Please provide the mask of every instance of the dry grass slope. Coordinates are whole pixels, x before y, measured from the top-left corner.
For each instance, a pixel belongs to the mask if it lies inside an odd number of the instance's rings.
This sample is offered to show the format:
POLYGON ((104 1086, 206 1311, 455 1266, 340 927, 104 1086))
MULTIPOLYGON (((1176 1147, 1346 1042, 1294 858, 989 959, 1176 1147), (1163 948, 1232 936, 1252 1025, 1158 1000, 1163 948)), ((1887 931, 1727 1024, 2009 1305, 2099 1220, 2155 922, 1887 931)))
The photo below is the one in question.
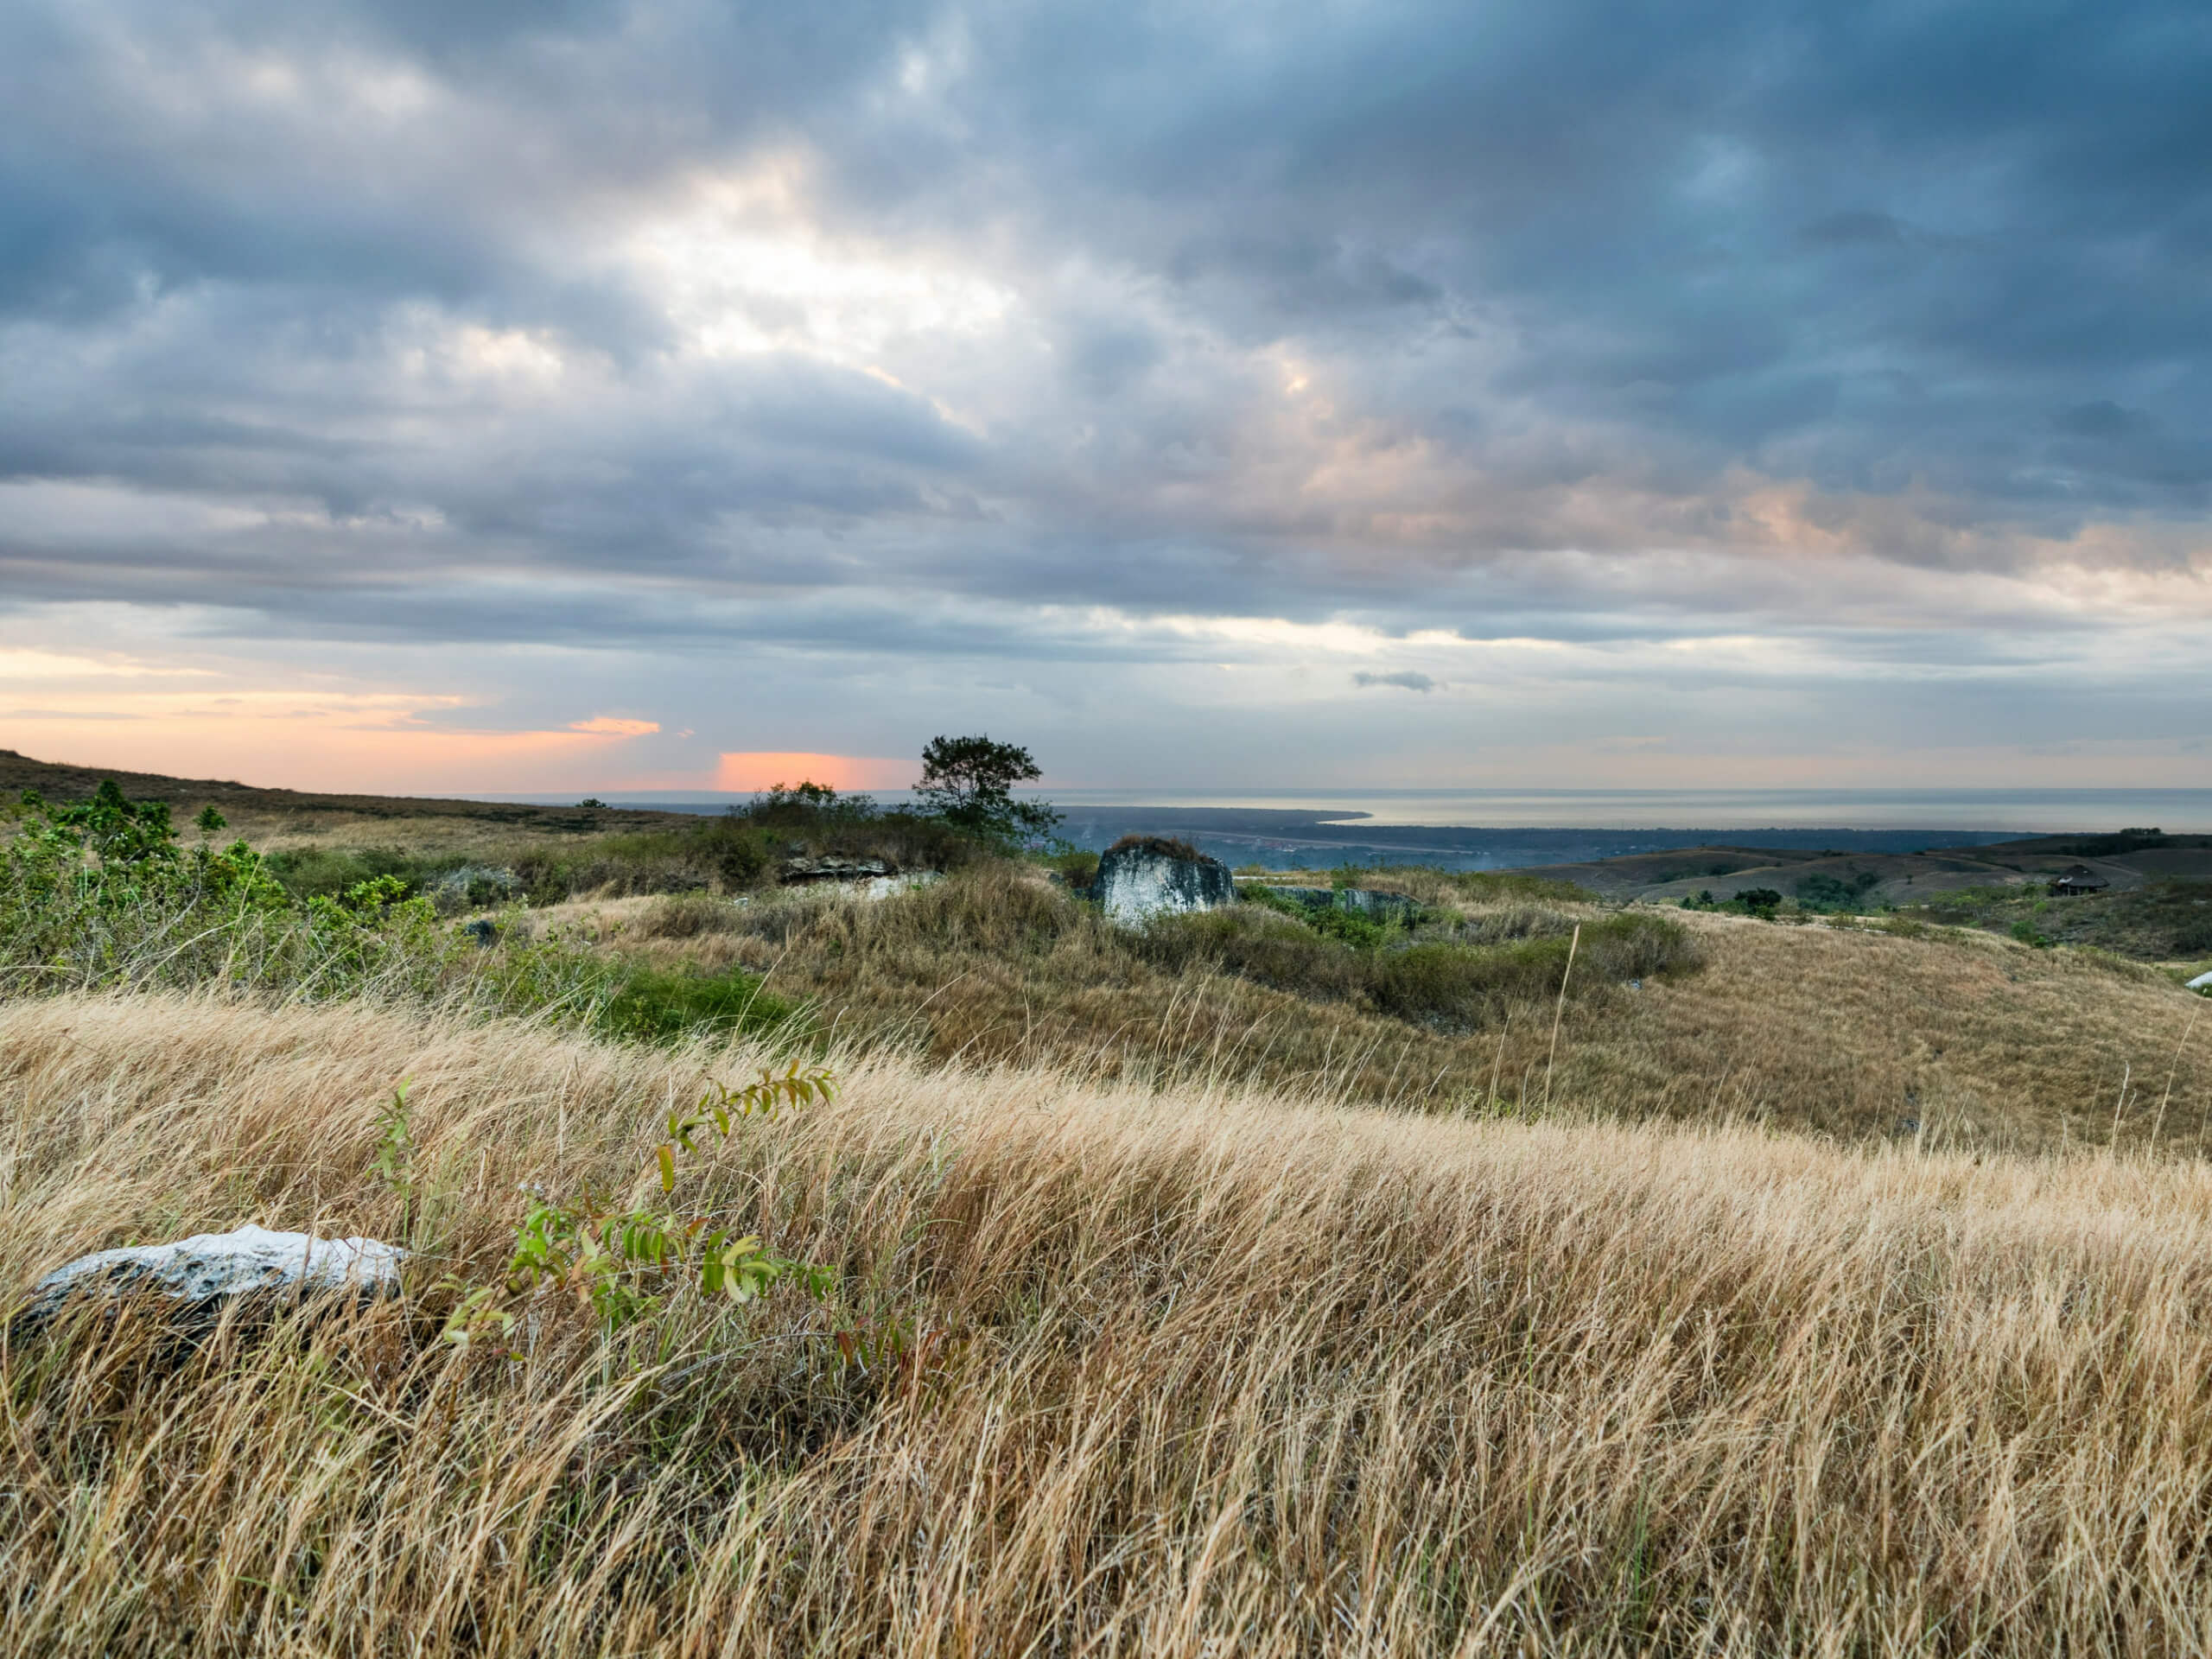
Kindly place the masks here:
POLYGON ((130 1324, 0 1356, 6 1512, 0 1596, 14 1651, 432 1654, 2165 1654, 2212 1645, 2211 1171, 2200 1162, 1852 1153, 1740 1129, 1439 1122, 1243 1096, 1122 1090, 1039 1071, 926 1071, 888 1053, 849 1058, 842 1097, 725 1147, 702 1175, 721 1206, 841 1269, 841 1303, 674 1314, 613 1340, 549 1307, 522 1362, 439 1350, 437 1274, 495 1270, 521 1181, 623 1184, 644 1163, 668 1102, 753 1056, 632 1051, 356 1007, 268 1012, 203 1001, 61 999, 0 1006, 0 1277, 13 1288, 77 1250, 240 1222, 391 1235, 398 1200, 369 1173, 378 1101, 411 1076, 424 1187, 415 1299, 253 1344, 239 1331, 165 1371, 130 1324), (839 1365, 827 1326, 893 1319, 915 1334, 914 1360, 868 1372, 839 1365))
MULTIPOLYGON (((1487 1006, 1477 1030, 1440 1029, 1271 988, 1193 962, 1171 970, 1147 961, 1111 929, 1035 879, 979 869, 910 898, 860 906, 817 893, 737 912, 704 898, 575 906, 546 912, 549 925, 583 925, 662 964, 738 965, 764 974, 779 995, 810 999, 836 1030, 945 1060, 1062 1067, 1092 1078, 1202 1085, 1223 1080, 1432 1111, 1478 1109, 1492 1088, 1516 1110, 1540 1107, 1547 1094, 1612 1116, 1694 1121, 1732 1118, 1852 1140, 1919 1133, 1950 1146, 2018 1151, 2108 1141, 2197 1147, 2212 1115, 2212 1018, 2189 1027, 2203 1004, 2153 970, 2070 950, 2042 951, 1980 934, 1937 929, 1915 936, 1670 911, 1703 944, 1703 971, 1628 988, 1594 982, 1584 963, 1548 1090, 1553 998, 1487 1006)), ((1465 906, 1471 925, 1513 915, 1519 900, 1465 906)), ((1550 908, 1595 920, 1598 908, 1554 903, 1550 908)))

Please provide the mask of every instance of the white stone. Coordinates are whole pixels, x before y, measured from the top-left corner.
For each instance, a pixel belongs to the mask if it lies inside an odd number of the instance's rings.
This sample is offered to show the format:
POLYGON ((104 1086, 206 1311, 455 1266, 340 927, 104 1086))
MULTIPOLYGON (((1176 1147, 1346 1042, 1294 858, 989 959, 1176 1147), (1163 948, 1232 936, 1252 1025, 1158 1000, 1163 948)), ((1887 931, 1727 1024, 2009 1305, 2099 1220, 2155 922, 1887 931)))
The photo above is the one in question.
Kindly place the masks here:
POLYGON ((309 1293, 355 1287, 365 1296, 397 1293, 400 1287, 399 1264, 409 1254, 400 1248, 370 1238, 319 1239, 303 1233, 274 1231, 250 1224, 228 1233, 197 1235, 172 1243, 105 1250, 75 1259, 40 1279, 22 1314, 34 1320, 48 1317, 78 1291, 110 1297, 130 1294, 151 1294, 188 1304, 207 1303, 248 1293, 295 1287, 309 1293))
POLYGON ((2193 990, 2202 990, 2212 988, 2212 971, 2209 971, 2186 982, 2187 988, 2193 990))
POLYGON ((1154 837, 1127 837, 1103 854, 1092 891, 1108 918, 1122 925, 1137 925, 1156 916, 1188 913, 1217 908, 1236 902, 1234 884, 1227 867, 1208 856, 1185 857, 1166 849, 1170 844, 1154 837))

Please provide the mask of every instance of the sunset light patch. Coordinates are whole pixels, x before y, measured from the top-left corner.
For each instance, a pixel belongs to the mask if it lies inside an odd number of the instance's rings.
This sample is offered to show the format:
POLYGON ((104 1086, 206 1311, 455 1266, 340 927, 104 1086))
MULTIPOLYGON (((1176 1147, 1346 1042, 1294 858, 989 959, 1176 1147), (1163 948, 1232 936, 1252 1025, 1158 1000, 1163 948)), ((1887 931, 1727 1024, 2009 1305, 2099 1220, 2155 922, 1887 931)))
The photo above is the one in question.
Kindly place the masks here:
POLYGON ((567 730, 595 736, 632 737, 658 734, 662 728, 655 721, 604 716, 598 716, 588 720, 571 722, 567 730))
POLYGON ((793 785, 806 780, 842 791, 899 788, 910 782, 916 764, 910 760, 802 752, 740 752, 721 753, 714 788, 735 792, 765 790, 779 784, 793 785))

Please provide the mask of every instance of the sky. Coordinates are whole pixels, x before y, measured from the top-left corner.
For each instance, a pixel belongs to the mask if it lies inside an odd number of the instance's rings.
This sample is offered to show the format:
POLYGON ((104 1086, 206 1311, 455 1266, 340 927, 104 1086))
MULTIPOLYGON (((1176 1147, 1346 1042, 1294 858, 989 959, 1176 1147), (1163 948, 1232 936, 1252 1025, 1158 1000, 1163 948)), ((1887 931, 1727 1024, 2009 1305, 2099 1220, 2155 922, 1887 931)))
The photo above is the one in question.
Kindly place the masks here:
POLYGON ((2212 7, 1967 0, 1015 4, 716 0, 10 0, 0 35, 0 746, 46 758, 304 787, 422 791, 748 789, 803 774, 846 788, 904 785, 931 735, 977 731, 1031 747, 1052 784, 1101 787, 2212 786, 2212 7))

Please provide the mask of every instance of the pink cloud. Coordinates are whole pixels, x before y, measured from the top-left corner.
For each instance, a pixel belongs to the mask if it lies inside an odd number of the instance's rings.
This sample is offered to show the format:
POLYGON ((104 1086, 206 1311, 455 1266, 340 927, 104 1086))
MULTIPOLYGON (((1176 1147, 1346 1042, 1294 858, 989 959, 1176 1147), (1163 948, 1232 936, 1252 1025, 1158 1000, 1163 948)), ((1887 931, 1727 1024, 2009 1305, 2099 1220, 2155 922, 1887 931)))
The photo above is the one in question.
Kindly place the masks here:
POLYGON ((626 738, 656 734, 662 729, 658 722, 601 715, 585 721, 571 722, 567 730, 588 734, 626 738))
POLYGON ((733 792, 763 790, 778 784, 792 785, 807 780, 842 791, 899 788, 910 784, 916 766, 914 761, 887 758, 851 756, 806 752, 727 752, 721 753, 715 787, 733 792))

